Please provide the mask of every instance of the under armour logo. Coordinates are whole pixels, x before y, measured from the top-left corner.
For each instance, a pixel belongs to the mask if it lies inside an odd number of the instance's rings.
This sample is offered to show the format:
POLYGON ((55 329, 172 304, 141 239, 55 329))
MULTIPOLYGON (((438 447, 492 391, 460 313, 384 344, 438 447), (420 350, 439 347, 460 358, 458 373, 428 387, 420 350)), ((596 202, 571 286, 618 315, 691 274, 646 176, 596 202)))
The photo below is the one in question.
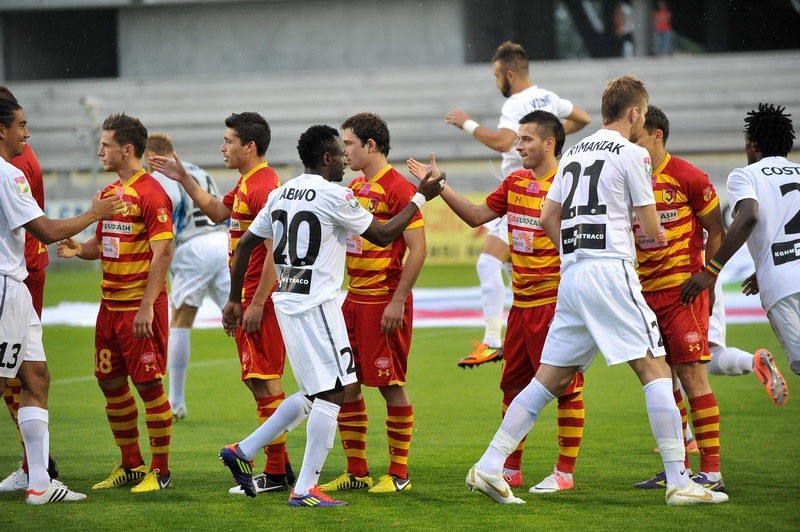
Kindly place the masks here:
POLYGON ((700 344, 690 344, 689 347, 689 351, 692 352, 702 349, 700 344))
POLYGON ((387 377, 390 375, 390 371, 388 369, 386 370, 378 370, 377 374, 379 378, 380 377, 387 377))

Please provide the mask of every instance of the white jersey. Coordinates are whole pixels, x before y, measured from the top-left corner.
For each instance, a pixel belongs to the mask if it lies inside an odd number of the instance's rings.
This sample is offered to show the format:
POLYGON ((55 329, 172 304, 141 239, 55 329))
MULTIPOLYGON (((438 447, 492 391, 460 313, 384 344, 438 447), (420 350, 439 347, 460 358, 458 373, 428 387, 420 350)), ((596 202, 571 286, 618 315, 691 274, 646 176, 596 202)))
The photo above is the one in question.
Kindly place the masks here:
MULTIPOLYGON (((519 130, 519 120, 529 113, 538 110, 550 112, 562 120, 568 117, 573 112, 573 104, 569 100, 563 99, 553 92, 538 87, 534 85, 509 97, 502 108, 501 115, 498 125, 498 129, 511 129, 516 135, 519 130)), ((515 148, 502 153, 502 175, 506 176, 517 170, 522 169, 521 159, 515 148)))
POLYGON ((755 199, 758 203, 758 222, 746 243, 753 259, 763 308, 768 311, 779 300, 789 295, 800 292, 800 164, 789 161, 784 157, 768 157, 746 167, 733 170, 729 176, 727 184, 730 204, 735 207, 742 199, 755 199))
MULTIPOLYGON (((170 197, 173 207, 172 217, 174 228, 174 246, 178 246, 195 236, 217 231, 227 232, 227 223, 215 224, 198 208, 183 187, 157 171, 150 174, 160 183, 170 197)), ((201 188, 219 200, 221 200, 221 196, 214 180, 205 170, 191 163, 183 162, 185 169, 201 188)))
POLYGON ((18 169, 0 157, 0 275, 8 276, 17 281, 22 282, 28 275, 24 258, 25 236, 24 224, 45 215, 32 196, 31 188, 22 171, 18 169))
POLYGON ((248 230, 259 237, 273 239, 273 253, 279 283, 272 297, 276 308, 286 314, 298 314, 337 297, 343 281, 346 250, 347 232, 362 235, 372 223, 373 215, 363 208, 351 190, 330 182, 318 175, 303 174, 271 192, 265 205, 253 221, 248 230))
POLYGON ((588 258, 621 259, 633 263, 635 255, 632 228, 633 207, 655 204, 651 178, 651 164, 648 151, 632 143, 617 132, 609 129, 601 129, 569 149, 561 159, 557 173, 546 198, 561 204, 562 211, 560 253, 562 271, 577 259, 588 258))

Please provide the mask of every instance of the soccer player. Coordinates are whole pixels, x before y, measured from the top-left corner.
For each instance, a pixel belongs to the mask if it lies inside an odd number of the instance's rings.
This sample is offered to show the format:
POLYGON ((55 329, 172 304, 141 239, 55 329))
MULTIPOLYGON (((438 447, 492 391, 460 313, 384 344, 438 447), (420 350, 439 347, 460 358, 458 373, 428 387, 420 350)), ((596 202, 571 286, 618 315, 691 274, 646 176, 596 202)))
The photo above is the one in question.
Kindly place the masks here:
MULTIPOLYGON (((413 301, 411 291, 426 258, 426 243, 422 216, 418 211, 402 235, 384 247, 373 244, 358 233, 348 233, 346 266, 349 277, 348 292, 342 308, 359 384, 370 387, 377 387, 385 401, 387 410, 386 427, 389 450, 389 470, 374 486, 366 460, 367 408, 358 383, 347 389, 338 419, 339 431, 348 465, 342 475, 319 487, 323 492, 367 488, 372 493, 390 493, 411 489, 407 468, 414 423, 413 409, 406 387, 406 373, 412 337, 413 301)), ((381 222, 387 221, 402 211, 408 204, 416 191, 415 187, 387 162, 390 145, 390 134, 386 124, 377 114, 359 113, 347 119, 341 126, 347 164, 353 170, 364 174, 351 182, 349 187, 362 206, 381 222)))
POLYGON ((23 282, 28 274, 25 265, 25 230, 41 242, 48 244, 78 233, 94 222, 110 217, 123 206, 120 200, 93 198, 91 210, 76 217, 64 220, 52 220, 46 217, 34 198, 31 187, 22 171, 7 161, 24 153, 27 140, 30 136, 24 111, 16 101, 0 99, 0 251, 0 274, 2 278, 0 289, 0 390, 5 390, 6 380, 18 377, 21 381, 20 405, 18 411, 18 421, 28 462, 28 472, 25 479, 26 503, 39 505, 54 502, 76 501, 85 499, 86 495, 69 490, 62 482, 51 478, 47 470, 49 442, 49 416, 47 405, 50 379, 42 343, 42 325, 33 305, 31 294, 23 282))
POLYGON ((147 129, 138 119, 121 113, 110 115, 103 123, 98 155, 105 171, 117 174, 118 179, 102 190, 101 197, 119 197, 125 204, 124 212, 98 224, 93 237, 81 243, 72 238, 59 243, 59 257, 101 261, 103 271, 101 303, 95 330, 95 376, 106 399, 106 414, 115 442, 121 453, 121 461, 104 480, 95 484, 92 489, 110 489, 133 483, 132 493, 157 491, 170 487, 172 479, 168 464, 172 421, 171 409, 162 381, 166 368, 168 332, 168 303, 166 293, 166 277, 173 254, 172 204, 164 189, 141 165, 147 139, 147 129), (139 447, 137 421, 139 412, 129 386, 129 377, 144 404, 148 440, 152 456, 150 467, 146 466, 139 447))
MULTIPOLYGON (((49 262, 47 247, 38 240, 31 233, 25 232, 25 263, 28 274, 24 282, 31 294, 32 303, 37 315, 41 319, 45 278, 45 269, 49 262)), ((28 489, 28 469, 27 458, 24 453, 24 443, 17 423, 22 385, 18 378, 8 379, 3 398, 16 427, 20 443, 23 447, 23 458, 20 467, 0 482, 0 492, 28 489)), ((42 173, 38 159, 30 146, 26 141, 22 154, 11 158, 8 162, 22 171, 25 176, 34 199, 41 209, 44 210, 44 189, 42 173)), ((17 99, 6 86, 0 86, 0 98, 19 104, 17 99)), ((48 472, 51 478, 58 478, 58 469, 51 455, 48 459, 48 472)))
MULTIPOLYGON (((671 155, 666 148, 669 132, 669 120, 660 108, 649 105, 645 123, 635 143, 646 149, 650 157, 653 188, 662 233, 655 239, 646 237, 638 224, 634 223, 639 277, 645 301, 655 313, 666 351, 666 360, 672 369, 674 384, 673 394, 681 415, 684 431, 688 422, 687 409, 681 390, 681 385, 688 398, 694 432, 701 457, 700 472, 691 479, 714 491, 724 491, 725 487, 720 472, 720 418, 718 404, 708 380, 707 364, 711 358, 708 342, 709 312, 709 297, 706 291, 689 306, 681 303, 680 292, 682 282, 704 268, 703 253, 704 230, 707 234, 706 249, 708 259, 717 252, 723 236, 723 225, 717 194, 707 175, 684 160, 671 155)), ((637 483, 635 487, 647 489, 663 488, 666 483, 663 471, 649 480, 637 483)), ((690 465, 687 453, 685 465, 688 471, 690 465)))
POLYGON ((745 150, 748 162, 748 167, 734 169, 728 177, 728 194, 735 213, 734 219, 720 248, 708 263, 706 269, 696 274, 684 283, 682 294, 684 302, 694 301, 702 291, 711 286, 722 267, 746 241, 755 265, 756 272, 742 283, 746 295, 759 294, 771 325, 789 360, 790 369, 796 374, 800 374, 800 283, 800 222, 800 165, 786 159, 795 138, 792 122, 784 107, 760 103, 757 110, 749 111, 745 120, 745 150))
MULTIPOLYGON (((230 219, 228 255, 231 260, 240 239, 264 205, 270 192, 280 185, 278 176, 264 158, 272 136, 267 121, 258 113, 244 112, 231 114, 225 121, 225 130, 221 151, 227 168, 236 170, 241 174, 237 184, 221 201, 198 184, 177 157, 155 156, 149 160, 153 168, 179 183, 196 205, 212 222, 217 223, 230 219)), ((241 377, 256 402, 258 419, 261 424, 270 417, 285 398, 281 382, 285 360, 284 344, 270 296, 275 283, 261 282, 262 276, 268 274, 263 268, 267 254, 267 247, 261 246, 253 251, 241 295, 244 313, 244 326, 236 330, 235 338, 241 366, 241 377)), ((295 478, 286 450, 285 436, 281 435, 264 448, 267 458, 263 474, 255 478, 258 491, 287 491, 295 478)), ((237 486, 230 488, 230 494, 244 494, 237 486)))
MULTIPOLYGON (((513 149, 519 126, 519 120, 531 111, 540 110, 550 112, 564 121, 565 130, 567 134, 580 130, 592 120, 585 111, 552 92, 534 85, 529 74, 529 64, 527 54, 521 45, 506 40, 498 47, 492 59, 497 87, 507 100, 503 106, 497 130, 481 126, 462 109, 452 109, 446 115, 445 122, 460 128, 488 147, 502 153, 502 177, 523 168, 517 151, 513 149)), ((472 366, 502 359, 502 320, 505 295, 505 286, 503 280, 503 267, 509 260, 507 220, 504 215, 488 226, 488 234, 476 266, 481 288, 481 299, 485 322, 485 330, 482 342, 473 341, 475 350, 458 362, 461 367, 472 366)))
POLYGON ((223 314, 225 329, 230 335, 241 321, 241 306, 235 295, 242 283, 244 268, 251 252, 266 240, 277 270, 278 286, 273 296, 280 326, 286 340, 288 356, 300 391, 286 399, 271 418, 245 439, 222 449, 220 456, 246 494, 255 498, 256 491, 251 478, 252 466, 248 463, 265 443, 291 430, 308 417, 306 448, 301 470, 289 500, 289 507, 342 506, 348 503, 332 499, 320 490, 317 483, 327 455, 332 447, 341 403, 358 385, 355 362, 342 312, 336 301, 343 277, 347 232, 359 235, 379 247, 385 247, 400 237, 426 200, 435 197, 440 191, 443 178, 423 180, 408 205, 384 225, 363 206, 351 191, 336 184, 342 180, 346 163, 345 147, 337 131, 329 126, 315 125, 302 134, 297 149, 306 172, 271 193, 267 204, 242 238, 233 261, 231 296, 223 314))
MULTIPOLYGON (((184 419, 188 412, 185 399, 186 375, 191 353, 190 334, 197 311, 207 293, 222 311, 230 288, 227 249, 227 225, 223 223, 214 223, 196 206, 183 187, 165 176, 152 170, 148 160, 155 155, 171 157, 174 151, 172 141, 165 134, 152 134, 148 137, 144 158, 152 175, 162 185, 172 200, 175 250, 171 268, 171 291, 169 295, 172 311, 168 342, 169 346, 168 364, 169 386, 168 396, 174 420, 184 419)), ((216 183, 210 175, 198 166, 184 161, 184 166, 192 178, 204 190, 216 198, 220 198, 216 183)))
MULTIPOLYGON (((513 171, 481 205, 474 204, 446 185, 440 195, 460 218, 473 228, 507 214, 513 274, 512 283, 514 302, 509 314, 502 375, 500 385, 503 395, 501 412, 504 416, 511 402, 530 381, 540 366, 541 350, 555 311, 559 277, 559 251, 543 231, 539 220, 541 203, 547 194, 558 167, 558 158, 565 140, 564 127, 556 116, 546 111, 537 110, 525 115, 520 121, 516 147, 524 169, 513 171)), ((574 485, 573 474, 583 432, 585 412, 582 398, 583 372, 578 372, 558 401, 558 433, 559 455, 553 473, 529 490, 533 493, 546 493, 571 489, 574 485)), ((524 437, 504 463, 503 473, 510 487, 522 487, 521 460, 525 441, 524 437)), ((410 158, 408 167, 413 175, 421 177, 427 172, 428 166, 410 158)), ((432 154, 431 165, 436 165, 432 154)))
POLYGON ((469 469, 466 484, 500 503, 524 503, 515 497, 502 475, 503 463, 533 426, 541 410, 556 397, 562 395, 579 370, 585 370, 599 350, 609 364, 629 363, 643 385, 650 425, 664 461, 667 481, 666 504, 673 505, 725 502, 727 494, 713 492, 692 481, 683 467, 685 452, 680 426, 680 415, 672 394, 672 383, 655 316, 644 301, 634 267, 631 212, 636 212, 643 235, 654 240, 660 231, 650 177, 650 162, 646 150, 634 144, 644 124, 649 95, 643 83, 632 76, 623 76, 609 82, 603 94, 601 108, 603 128, 569 149, 562 158, 555 178, 541 209, 541 225, 548 237, 560 246, 561 274, 555 313, 542 353, 541 364, 532 381, 511 403, 500 427, 481 459, 469 469))

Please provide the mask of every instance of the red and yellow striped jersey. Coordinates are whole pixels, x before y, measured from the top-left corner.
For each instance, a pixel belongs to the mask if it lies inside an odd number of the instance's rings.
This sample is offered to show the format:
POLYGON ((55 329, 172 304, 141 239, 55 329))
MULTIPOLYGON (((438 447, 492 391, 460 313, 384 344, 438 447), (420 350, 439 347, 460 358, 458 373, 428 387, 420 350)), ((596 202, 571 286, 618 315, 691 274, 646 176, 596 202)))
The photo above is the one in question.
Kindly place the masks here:
POLYGON ((560 259, 558 250, 542 229, 540 221, 541 205, 552 183, 557 169, 537 179, 531 170, 519 170, 508 175, 497 189, 485 199, 485 204, 500 216, 508 214, 508 238, 512 261, 512 288, 514 296, 513 306, 525 308, 555 303, 560 276, 560 259))
MULTIPOLYGON (((138 310, 146 286, 153 254, 150 245, 152 241, 169 240, 173 239, 172 212, 172 203, 162 186, 149 174, 142 169, 123 185, 119 179, 102 190, 101 197, 118 196, 125 204, 125 211, 110 219, 98 221, 95 236, 101 246, 101 259, 103 274, 101 284, 103 304, 111 311, 138 310)), ((166 284, 163 285, 159 298, 166 298, 166 284)))
POLYGON ((637 250, 638 270, 643 292, 651 292, 679 286, 693 274, 703 269, 703 229, 698 219, 712 211, 720 203, 716 192, 705 173, 683 160, 667 154, 665 160, 653 172, 653 189, 662 229, 666 236, 666 244, 661 244, 656 240, 647 239, 642 233, 638 223, 634 223, 637 250))
MULTIPOLYGON (((401 236, 386 247, 378 247, 360 236, 348 233, 346 265, 349 277, 348 298, 352 301, 360 303, 384 303, 390 301, 401 277, 406 249, 405 239, 401 236)), ((363 175, 353 180, 349 186, 364 208, 371 212, 379 222, 385 223, 405 208, 415 193, 416 188, 388 164, 369 182, 363 175)), ((407 230, 421 227, 425 224, 419 211, 407 227, 407 230)))
MULTIPOLYGON (((236 185, 223 199, 223 204, 231 211, 229 231, 229 257, 231 261, 239 240, 244 234, 258 213, 264 206, 270 192, 281 185, 277 175, 266 161, 258 165, 240 178, 236 185)), ((242 302, 250 302, 258 286, 267 252, 265 246, 259 245, 253 250, 243 284, 242 297, 242 302)))

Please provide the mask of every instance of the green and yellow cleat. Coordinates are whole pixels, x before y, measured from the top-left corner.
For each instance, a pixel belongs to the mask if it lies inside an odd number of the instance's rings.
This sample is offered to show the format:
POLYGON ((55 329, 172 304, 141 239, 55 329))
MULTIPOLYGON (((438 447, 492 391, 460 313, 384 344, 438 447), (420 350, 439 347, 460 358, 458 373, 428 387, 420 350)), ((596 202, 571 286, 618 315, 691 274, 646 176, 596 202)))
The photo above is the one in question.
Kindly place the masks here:
POLYGON ((358 477, 346 471, 342 475, 331 481, 320 486, 319 489, 323 492, 329 492, 350 490, 357 489, 371 488, 373 484, 372 478, 368 474, 362 477, 358 477))
POLYGON ((92 489, 99 490, 116 488, 134 482, 141 480, 148 472, 146 466, 143 464, 135 468, 127 468, 120 465, 116 465, 109 476, 104 480, 92 486, 92 489))

